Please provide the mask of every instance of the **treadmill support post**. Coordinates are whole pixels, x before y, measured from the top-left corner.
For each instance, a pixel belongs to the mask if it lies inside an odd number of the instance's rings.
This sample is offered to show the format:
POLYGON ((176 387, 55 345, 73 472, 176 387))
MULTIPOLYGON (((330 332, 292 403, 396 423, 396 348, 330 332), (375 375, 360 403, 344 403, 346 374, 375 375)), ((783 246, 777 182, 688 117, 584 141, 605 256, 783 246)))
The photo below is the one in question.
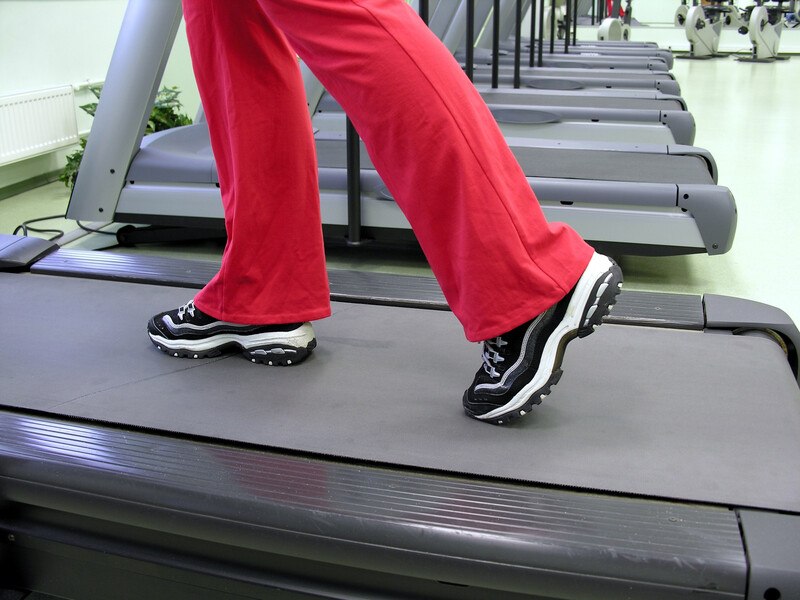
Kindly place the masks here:
POLYGON ((419 7, 419 13, 420 17, 427 26, 429 23, 429 0, 420 0, 419 7))
POLYGON ((474 74, 474 69, 475 21, 475 0, 467 0, 466 13, 466 72, 469 79, 473 82, 474 74))
POLYGON ((112 221, 131 160, 139 148, 144 132, 182 16, 181 2, 177 0, 153 2, 149 0, 130 0, 126 10, 96 112, 81 167, 71 197, 66 216, 71 219, 90 221, 112 221))
POLYGON ((492 57, 491 80, 491 87, 496 90, 499 86, 499 47, 500 25, 500 0, 494 0, 493 4, 492 19, 492 57))
POLYGON ((347 241, 348 245, 362 245, 361 208, 360 159, 360 138, 348 116, 346 120, 346 150, 347 172, 347 196, 348 214, 347 241))
POLYGON ((539 67, 543 67, 543 51, 544 29, 545 0, 539 0, 539 14, 538 57, 538 61, 537 63, 539 67))
POLYGON ((515 5, 515 35, 514 58, 514 88, 518 90, 521 86, 521 75, 520 71, 521 67, 521 33, 522 11, 522 0, 516 0, 515 5))
POLYGON ((528 66, 532 69, 535 65, 535 51, 536 29, 537 9, 536 4, 536 0, 531 0, 530 5, 530 32, 529 57, 528 66))

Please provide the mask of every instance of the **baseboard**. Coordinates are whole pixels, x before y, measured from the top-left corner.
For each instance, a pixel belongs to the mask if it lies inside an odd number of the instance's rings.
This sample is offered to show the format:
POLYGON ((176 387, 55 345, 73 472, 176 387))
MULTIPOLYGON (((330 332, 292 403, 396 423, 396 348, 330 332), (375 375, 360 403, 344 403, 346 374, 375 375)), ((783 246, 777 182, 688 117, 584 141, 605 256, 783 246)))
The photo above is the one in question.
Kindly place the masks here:
POLYGON ((53 182, 58 181, 61 171, 57 170, 46 173, 40 174, 25 180, 14 183, 4 187, 0 188, 0 200, 15 196, 20 194, 53 182))

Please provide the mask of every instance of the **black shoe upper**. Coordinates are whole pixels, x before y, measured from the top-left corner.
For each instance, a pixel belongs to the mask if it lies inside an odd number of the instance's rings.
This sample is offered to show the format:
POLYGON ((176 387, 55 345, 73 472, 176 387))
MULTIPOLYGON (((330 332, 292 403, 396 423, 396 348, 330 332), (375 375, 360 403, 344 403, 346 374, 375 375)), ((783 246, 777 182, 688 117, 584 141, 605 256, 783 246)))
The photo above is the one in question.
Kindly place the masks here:
POLYGON ((200 339, 220 334, 233 333, 240 335, 248 335, 267 332, 280 331, 290 331, 299 327, 303 324, 298 323, 275 325, 252 325, 236 324, 216 319, 198 309, 191 300, 185 305, 176 309, 160 313, 151 318, 148 324, 148 331, 154 335, 158 335, 170 340, 191 339, 200 339))
POLYGON ((503 335, 483 343, 483 365, 477 372, 472 384, 465 393, 464 406, 468 413, 474 416, 484 414, 504 405, 532 380, 539 368, 539 364, 546 342, 563 318, 572 295, 571 292, 567 297, 537 317, 503 335))

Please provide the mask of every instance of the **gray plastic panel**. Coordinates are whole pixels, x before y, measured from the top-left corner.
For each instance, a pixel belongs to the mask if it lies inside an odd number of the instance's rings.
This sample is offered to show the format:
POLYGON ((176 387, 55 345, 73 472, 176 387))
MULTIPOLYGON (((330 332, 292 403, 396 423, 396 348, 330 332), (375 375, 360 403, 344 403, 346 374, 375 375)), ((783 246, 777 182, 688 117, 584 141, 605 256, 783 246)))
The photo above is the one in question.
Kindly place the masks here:
POLYGON ((10 270, 25 269, 42 257, 58 248, 56 243, 36 237, 26 237, 7 234, 0 234, 0 270, 10 270))
POLYGON ((740 510, 738 512, 747 553, 748 562, 750 571, 747 600, 775 600, 800 598, 800 515, 767 513, 762 511, 740 510))

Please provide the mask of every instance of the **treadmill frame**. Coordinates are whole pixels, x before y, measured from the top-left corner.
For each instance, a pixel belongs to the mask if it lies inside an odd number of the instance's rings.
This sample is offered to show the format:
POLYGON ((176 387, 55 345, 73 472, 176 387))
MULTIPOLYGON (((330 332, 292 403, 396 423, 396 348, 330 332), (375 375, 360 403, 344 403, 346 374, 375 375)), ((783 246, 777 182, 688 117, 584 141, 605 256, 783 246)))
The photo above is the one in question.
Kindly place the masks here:
MULTIPOLYGON (((565 598, 584 600, 605 597, 654 600, 698 597, 764 599, 800 595, 800 515, 730 506, 709 505, 516 483, 335 459, 200 438, 173 432, 140 430, 7 408, 0 411, 0 521, 4 528, 0 554, 7 568, 0 577, 2 586, 84 600, 151 597, 232 599, 237 598, 565 598)), ((20 243, 18 238, 0 245, 0 257, 9 268, 70 276, 117 279, 196 287, 213 268, 204 263, 64 250, 48 253, 39 239, 20 243)), ((800 332, 781 310, 742 300, 707 295, 704 300, 705 327, 721 330, 764 328, 779 331, 795 350, 800 346, 800 332)), ((616 323, 670 325, 663 309, 649 316, 641 307, 615 314, 616 323)), ((430 308, 442 308, 439 293, 425 281, 421 301, 430 308)), ((681 318, 674 326, 695 327, 681 318)), ((373 293, 357 300, 375 302, 373 293)))

